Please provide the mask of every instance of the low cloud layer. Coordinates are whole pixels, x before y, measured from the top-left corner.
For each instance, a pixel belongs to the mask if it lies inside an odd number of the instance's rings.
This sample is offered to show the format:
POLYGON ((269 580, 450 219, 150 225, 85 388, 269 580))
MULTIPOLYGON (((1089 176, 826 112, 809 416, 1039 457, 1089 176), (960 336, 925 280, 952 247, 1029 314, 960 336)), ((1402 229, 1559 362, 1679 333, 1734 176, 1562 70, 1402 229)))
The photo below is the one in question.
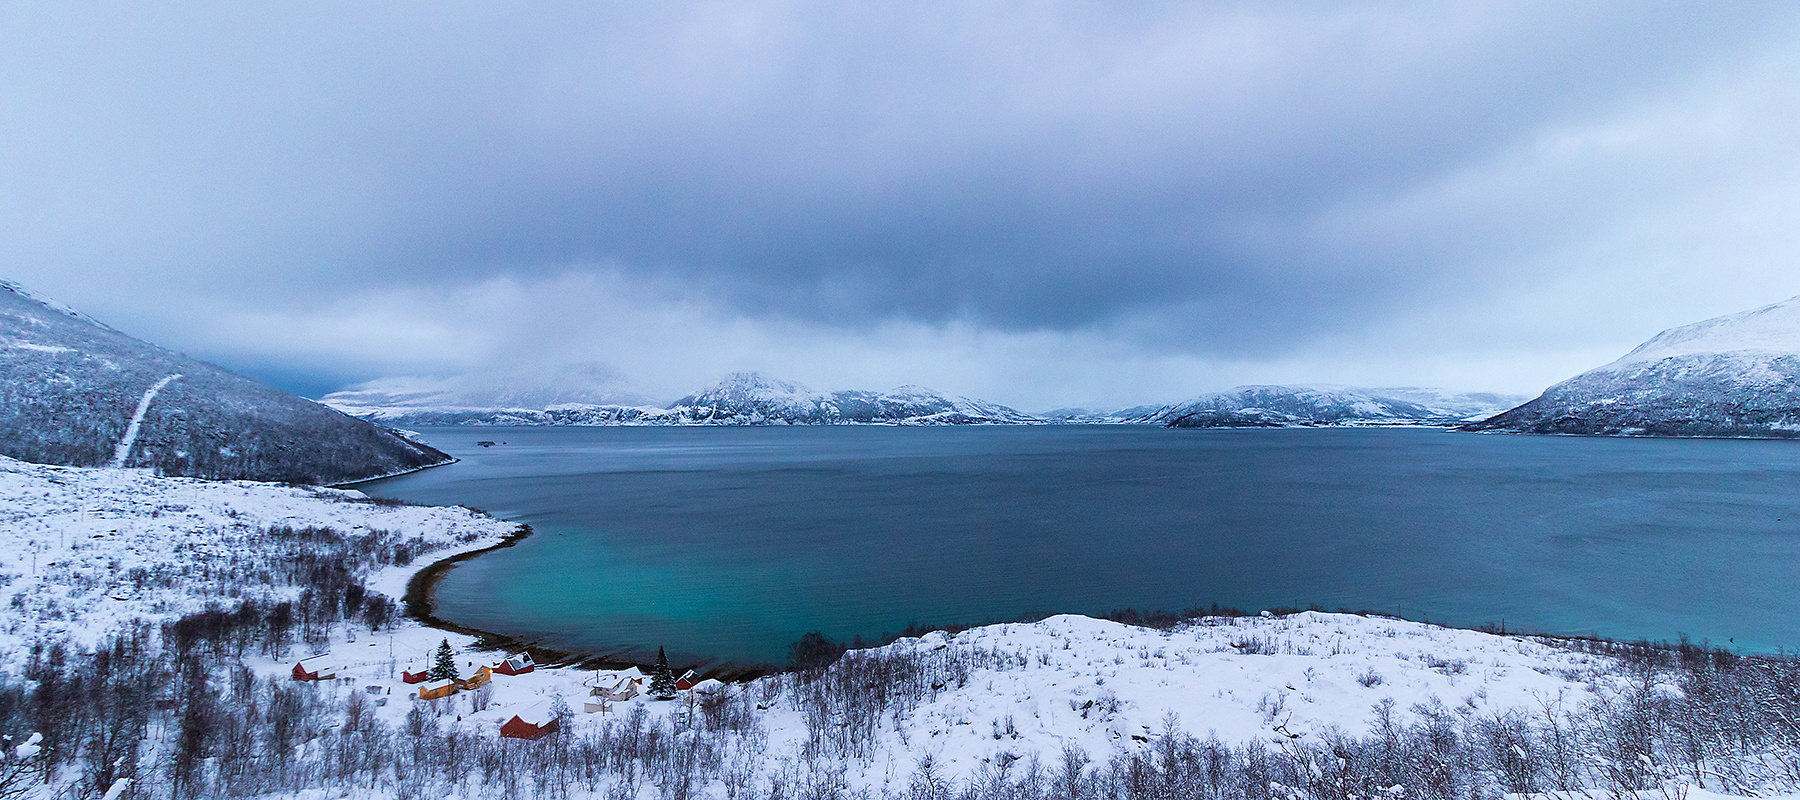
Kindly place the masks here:
POLYGON ((965 4, 825 7, 775 3, 581 4, 524 11, 487 5, 273 8, 10 5, 0 20, 0 255, 9 274, 136 334, 307 390, 392 374, 439 374, 604 361, 654 397, 679 395, 732 369, 758 368, 828 387, 921 383, 1030 407, 1168 399, 1246 381, 1419 383, 1526 392, 1613 357, 1663 328, 1800 294, 1795 218, 1800 198, 1800 9, 1772 2, 1696 10, 1689 4, 1221 4, 1169 6, 965 4))

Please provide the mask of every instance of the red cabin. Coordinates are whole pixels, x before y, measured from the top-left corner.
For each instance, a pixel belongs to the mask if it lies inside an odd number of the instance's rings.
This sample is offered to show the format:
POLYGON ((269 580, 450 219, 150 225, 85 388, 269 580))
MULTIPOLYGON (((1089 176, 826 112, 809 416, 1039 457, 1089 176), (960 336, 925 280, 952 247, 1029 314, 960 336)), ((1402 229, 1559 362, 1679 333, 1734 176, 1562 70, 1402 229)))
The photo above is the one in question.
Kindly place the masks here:
POLYGON ((292 672, 293 680, 304 681, 316 681, 336 679, 339 668, 328 653, 301 660, 294 665, 292 672))
POLYGON ((700 679, 698 673, 694 670, 689 670, 675 681, 675 689, 683 691, 692 689, 698 684, 700 679))
POLYGON ((512 676, 532 672, 536 667, 529 653, 521 653, 510 657, 490 667, 493 673, 512 676))
POLYGON ((402 670, 402 676, 403 682, 407 684, 416 684, 428 680, 430 675, 429 670, 421 670, 417 672, 402 670))
POLYGON ((558 719, 541 710, 534 709, 514 716, 500 726, 501 737, 530 740, 537 740, 559 729, 558 719))

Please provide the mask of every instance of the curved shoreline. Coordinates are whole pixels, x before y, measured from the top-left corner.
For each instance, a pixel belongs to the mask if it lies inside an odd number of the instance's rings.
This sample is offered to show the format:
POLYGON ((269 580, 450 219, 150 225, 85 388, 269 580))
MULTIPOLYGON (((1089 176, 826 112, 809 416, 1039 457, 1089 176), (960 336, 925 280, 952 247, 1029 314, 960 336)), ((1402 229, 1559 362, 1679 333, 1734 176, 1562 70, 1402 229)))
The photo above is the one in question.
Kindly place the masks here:
POLYGON ((341 489, 416 473, 438 467, 459 463, 461 459, 451 457, 444 461, 412 468, 389 474, 332 484, 326 484, 324 488, 332 488, 341 489))
MULTIPOLYGON (((401 601, 403 613, 424 626, 470 636, 477 640, 477 647, 486 650, 526 651, 536 662, 549 666, 572 666, 583 669, 618 669, 649 666, 625 657, 625 650, 599 654, 575 652, 542 646, 537 642, 510 635, 496 633, 445 620, 435 614, 435 592, 439 581, 459 564, 484 554, 513 546, 535 533, 530 525, 521 523, 497 543, 484 547, 453 554, 428 564, 409 576, 401 601)), ((779 671, 768 665, 744 666, 726 663, 701 670, 706 676, 731 681, 751 679, 779 671)))

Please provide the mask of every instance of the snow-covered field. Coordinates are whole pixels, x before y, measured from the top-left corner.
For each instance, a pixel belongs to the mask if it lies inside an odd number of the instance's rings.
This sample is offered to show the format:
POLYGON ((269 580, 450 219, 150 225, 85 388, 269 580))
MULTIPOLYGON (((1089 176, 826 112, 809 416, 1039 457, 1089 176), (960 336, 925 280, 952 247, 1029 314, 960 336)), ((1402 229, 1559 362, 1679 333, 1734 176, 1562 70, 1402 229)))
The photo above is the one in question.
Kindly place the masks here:
MULTIPOLYGON (((544 667, 438 700, 421 701, 399 673, 424 668, 439 641, 451 643, 463 678, 500 655, 473 651, 473 639, 404 620, 376 633, 347 622, 331 629, 329 642, 298 643, 281 659, 250 651, 242 664, 283 686, 296 659, 326 648, 343 669, 336 680, 302 685, 331 719, 350 708, 399 732, 427 715, 437 732, 496 740, 503 722, 560 708, 570 711, 560 738, 609 743, 630 726, 667 731, 679 741, 713 729, 730 753, 718 777, 693 788, 701 796, 730 796, 744 787, 769 794, 781 781, 826 774, 848 793, 903 793, 925 778, 960 786, 1017 763, 1050 765, 1077 751, 1101 764, 1122 754, 1152 754, 1173 736, 1276 749, 1369 736, 1429 720, 1548 719, 1629 693, 1633 681, 1615 660, 1524 637, 1496 635, 1387 618, 1308 612, 1293 615, 1202 619, 1164 631, 1075 616, 928 635, 851 655, 816 679, 783 674, 721 688, 712 700, 689 692, 672 702, 636 697, 599 706, 588 687, 614 682, 621 674, 544 667), (729 728, 700 723, 703 713, 739 713, 729 728)), ((257 581, 255 552, 269 528, 330 527, 342 533, 381 532, 432 554, 365 576, 368 587, 397 598, 414 570, 451 553, 494 544, 515 526, 467 510, 376 504, 356 492, 265 484, 168 479, 133 471, 52 467, 0 459, 0 675, 17 676, 30 645, 60 641, 89 647, 139 620, 166 621, 199 609, 296 591, 257 581)), ((656 796, 647 781, 605 786, 613 796, 656 796)), ((399 790, 371 783, 360 795, 390 796, 399 790)))

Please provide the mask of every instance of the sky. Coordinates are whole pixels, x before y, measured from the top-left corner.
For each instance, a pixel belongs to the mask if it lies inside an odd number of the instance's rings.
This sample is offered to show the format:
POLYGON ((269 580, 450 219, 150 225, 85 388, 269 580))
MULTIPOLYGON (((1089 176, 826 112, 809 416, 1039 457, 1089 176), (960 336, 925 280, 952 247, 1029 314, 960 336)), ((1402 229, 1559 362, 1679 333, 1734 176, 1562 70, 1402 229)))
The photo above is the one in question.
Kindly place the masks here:
POLYGON ((605 372, 644 397, 668 401, 737 370, 757 370, 826 390, 920 384, 1032 410, 1172 401, 1245 383, 1414 385, 1527 394, 1612 359, 1665 328, 1800 296, 1800 3, 1541 2, 867 3, 704 2, 175 4, 26 2, 0 4, 0 273, 132 334, 312 396, 379 377, 476 375, 521 382, 605 372))

